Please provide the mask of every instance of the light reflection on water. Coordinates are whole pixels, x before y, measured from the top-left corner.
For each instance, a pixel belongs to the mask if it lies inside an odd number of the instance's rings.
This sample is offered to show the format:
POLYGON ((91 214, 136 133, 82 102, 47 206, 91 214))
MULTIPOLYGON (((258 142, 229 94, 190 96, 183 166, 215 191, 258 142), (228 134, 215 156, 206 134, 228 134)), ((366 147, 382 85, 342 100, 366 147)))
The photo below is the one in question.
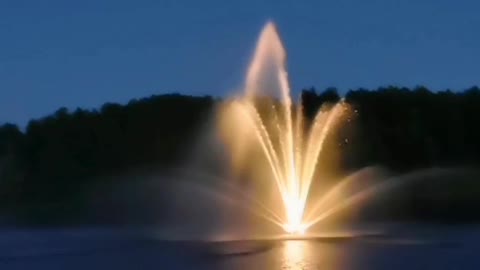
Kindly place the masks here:
POLYGON ((299 270, 309 269, 308 255, 309 247, 306 241, 285 241, 283 248, 283 256, 284 256, 282 265, 282 269, 286 269, 299 270))
POLYGON ((279 255, 282 257, 280 267, 276 266, 277 267, 272 266, 271 269, 294 270, 332 269, 344 269, 346 265, 342 262, 344 258, 342 248, 341 250, 341 245, 331 244, 323 244, 312 241, 298 240, 291 240, 283 242, 281 254, 277 253, 277 255, 271 253, 274 257, 279 255))

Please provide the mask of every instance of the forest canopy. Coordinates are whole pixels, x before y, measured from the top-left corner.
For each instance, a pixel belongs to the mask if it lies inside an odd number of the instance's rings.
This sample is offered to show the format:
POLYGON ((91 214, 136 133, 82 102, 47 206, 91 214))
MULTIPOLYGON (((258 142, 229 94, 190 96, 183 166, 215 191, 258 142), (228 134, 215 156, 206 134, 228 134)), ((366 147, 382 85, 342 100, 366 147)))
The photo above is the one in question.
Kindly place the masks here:
MULTIPOLYGON (((63 108, 46 117, 30 121, 23 132, 14 124, 0 125, 0 202, 3 206, 16 205, 22 202, 44 202, 69 197, 97 176, 152 164, 167 168, 178 163, 189 144, 213 111, 215 104, 222 101, 208 96, 202 97, 186 96, 178 94, 166 94, 131 101, 124 105, 107 103, 97 110, 77 109, 73 111, 63 108)), ((357 113, 355 120, 356 131, 350 140, 352 155, 349 166, 358 167, 374 164, 382 165, 394 170, 403 171, 420 168, 438 166, 473 165, 480 163, 480 89, 476 86, 461 92, 447 91, 433 92, 424 87, 414 88, 383 87, 374 90, 362 89, 348 91, 344 97, 357 113)), ((339 101, 340 97, 336 88, 329 88, 324 91, 317 91, 312 88, 301 91, 305 115, 311 118, 323 103, 339 101)))

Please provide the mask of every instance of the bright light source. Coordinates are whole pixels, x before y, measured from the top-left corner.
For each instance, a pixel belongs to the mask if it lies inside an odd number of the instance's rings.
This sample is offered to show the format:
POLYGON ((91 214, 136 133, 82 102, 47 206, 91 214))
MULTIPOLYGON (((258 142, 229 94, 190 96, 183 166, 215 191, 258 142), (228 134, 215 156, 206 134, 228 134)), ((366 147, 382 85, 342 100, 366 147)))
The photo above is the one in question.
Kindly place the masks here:
POLYGON ((300 235, 304 235, 306 231, 307 227, 306 224, 302 224, 298 223, 299 224, 285 224, 284 223, 283 228, 287 233, 291 234, 300 235))

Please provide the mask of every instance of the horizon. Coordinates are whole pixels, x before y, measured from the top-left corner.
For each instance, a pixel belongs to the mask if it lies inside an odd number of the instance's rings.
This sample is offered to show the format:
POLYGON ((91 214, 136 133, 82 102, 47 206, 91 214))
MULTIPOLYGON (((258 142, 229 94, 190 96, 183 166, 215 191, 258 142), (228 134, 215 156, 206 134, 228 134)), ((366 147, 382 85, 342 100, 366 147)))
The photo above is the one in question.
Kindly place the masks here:
MULTIPOLYGON (((25 132, 27 127, 31 121, 40 121, 55 114, 59 110, 66 109, 67 113, 71 114, 78 110, 82 110, 88 112, 99 112, 103 106, 108 104, 111 105, 127 106, 134 102, 138 102, 144 99, 156 98, 175 95, 192 98, 201 98, 224 99, 234 96, 217 96, 206 94, 193 94, 177 92, 163 92, 165 93, 154 94, 156 93, 147 96, 139 97, 134 97, 124 102, 118 102, 106 101, 97 106, 89 107, 82 107, 80 106, 69 108, 65 106, 59 106, 52 111, 43 115, 37 117, 33 117, 22 123, 16 123, 9 121, 0 122, 0 127, 7 125, 14 125, 18 127, 20 131, 25 132)), ((417 89, 424 88, 433 94, 437 94, 449 92, 456 94, 460 94, 472 89, 476 89, 480 90, 480 85, 473 85, 464 89, 449 89, 433 90, 421 84, 411 88, 404 86, 386 85, 370 89, 362 87, 354 89, 350 89, 343 91, 333 86, 322 89, 318 89, 313 86, 309 87, 305 87, 299 90, 293 90, 292 93, 296 93, 298 98, 295 100, 299 101, 301 92, 306 91, 314 91, 317 95, 329 90, 335 90, 340 97, 344 97, 350 92, 352 92, 364 90, 374 92, 385 89, 392 88, 399 90, 417 91, 417 89)))

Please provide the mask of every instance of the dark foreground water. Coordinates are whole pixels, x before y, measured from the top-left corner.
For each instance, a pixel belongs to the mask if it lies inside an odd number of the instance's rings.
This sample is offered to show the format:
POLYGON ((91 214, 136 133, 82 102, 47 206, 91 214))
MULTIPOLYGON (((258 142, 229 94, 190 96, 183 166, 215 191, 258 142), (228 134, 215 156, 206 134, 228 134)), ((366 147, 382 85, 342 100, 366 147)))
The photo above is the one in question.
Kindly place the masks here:
POLYGON ((387 227, 382 234, 370 235, 357 234, 353 237, 325 237, 306 240, 266 240, 208 243, 193 241, 162 241, 151 238, 146 234, 140 235, 135 231, 100 229, 30 230, 1 230, 0 235, 0 270, 27 269, 86 269, 90 270, 99 269, 287 269, 467 269, 480 269, 480 228, 473 226, 440 226, 397 225, 387 227))

